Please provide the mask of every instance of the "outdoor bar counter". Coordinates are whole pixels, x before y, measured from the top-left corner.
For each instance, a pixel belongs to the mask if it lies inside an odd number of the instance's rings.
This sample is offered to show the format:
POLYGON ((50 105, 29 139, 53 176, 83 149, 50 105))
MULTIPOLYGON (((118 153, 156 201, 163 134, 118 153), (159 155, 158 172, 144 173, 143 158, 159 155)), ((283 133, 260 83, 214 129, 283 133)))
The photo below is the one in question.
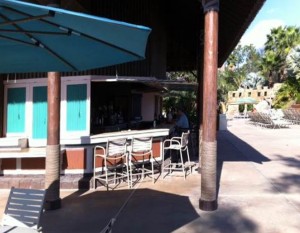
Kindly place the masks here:
POLYGON ((94 144, 105 143, 109 137, 109 139, 114 139, 128 137, 126 138, 130 139, 134 137, 153 137, 153 138, 157 137, 168 136, 172 128, 164 128, 158 127, 156 128, 149 129, 143 130, 125 130, 121 131, 109 132, 97 134, 91 136, 83 137, 78 137, 63 139, 61 139, 61 144, 63 145, 86 144, 94 144))
POLYGON ((100 145, 105 146, 108 139, 112 139, 125 138, 129 141, 134 137, 153 137, 153 156, 158 160, 160 160, 162 155, 162 145, 165 138, 169 136, 173 129, 173 125, 162 125, 155 128, 140 130, 128 130, 112 132, 108 132, 94 135, 87 137, 75 138, 61 139, 62 148, 66 149, 66 154, 65 159, 67 162, 67 166, 65 166, 67 173, 77 173, 81 171, 79 170, 84 170, 84 173, 93 173, 93 150, 95 145, 100 145))
MULTIPOLYGON (((153 137, 153 156, 159 161, 162 155, 162 145, 165 138, 169 136, 173 129, 173 125, 168 124, 166 125, 161 125, 156 128, 137 130, 128 130, 102 133, 89 136, 82 136, 82 137, 75 135, 73 137, 61 138, 61 149, 62 153, 61 164, 61 174, 91 174, 93 171, 93 152, 95 145, 100 145, 105 146, 108 139, 127 138, 129 142, 134 137, 153 137)), ((12 151, 5 151, 5 154, 0 152, 0 173, 7 174, 45 174, 45 147, 39 148, 31 148, 22 150, 17 153, 12 151), (27 152, 23 154, 23 150, 27 152), (34 152, 31 156, 30 152, 34 152), (1 154, 3 155, 1 159, 1 154)))

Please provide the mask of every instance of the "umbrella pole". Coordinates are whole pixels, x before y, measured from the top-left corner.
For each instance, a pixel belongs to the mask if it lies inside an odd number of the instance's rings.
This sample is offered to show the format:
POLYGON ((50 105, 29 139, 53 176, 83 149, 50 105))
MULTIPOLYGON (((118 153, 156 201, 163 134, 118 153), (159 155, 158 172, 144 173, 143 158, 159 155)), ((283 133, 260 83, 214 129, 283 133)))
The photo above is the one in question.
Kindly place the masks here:
POLYGON ((46 201, 45 208, 48 210, 52 210, 57 209, 61 207, 60 190, 60 105, 61 77, 59 72, 48 72, 48 127, 47 136, 46 159, 46 164, 45 187, 47 191, 46 196, 46 201))

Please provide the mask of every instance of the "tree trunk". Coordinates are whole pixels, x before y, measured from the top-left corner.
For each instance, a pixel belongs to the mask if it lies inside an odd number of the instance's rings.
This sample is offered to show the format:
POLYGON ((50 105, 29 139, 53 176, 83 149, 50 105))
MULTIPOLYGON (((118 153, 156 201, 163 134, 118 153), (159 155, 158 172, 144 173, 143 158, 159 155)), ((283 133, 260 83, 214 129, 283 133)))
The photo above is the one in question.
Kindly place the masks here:
MULTIPOLYGON (((201 156, 202 142, 203 136, 202 138, 203 124, 203 64, 198 66, 197 74, 198 84, 197 104, 197 116, 198 122, 197 120, 198 132, 198 137, 197 141, 198 145, 198 154, 199 160, 198 169, 198 173, 201 174, 201 156)), ((200 61, 203 60, 203 54, 200 60, 199 58, 200 61)))
POLYGON ((4 136, 3 133, 4 119, 3 121, 4 111, 4 84, 3 86, 4 75, 0 75, 0 137, 3 137, 4 136))
POLYGON ((48 210, 52 210, 57 209, 61 207, 60 190, 60 92, 61 80, 60 73, 56 72, 48 72, 48 126, 47 137, 46 160, 45 190, 47 189, 46 197, 46 201, 45 208, 48 210))
MULTIPOLYGON (((45 209, 49 210, 53 210, 57 209, 61 207, 60 190, 60 153, 60 122, 61 82, 61 76, 59 72, 48 72, 48 125, 47 136, 46 159, 46 164, 45 187, 46 191, 47 189, 45 200, 45 209)), ((47 6, 60 7, 60 0, 48 0, 47 6)))
POLYGON ((203 1, 203 5, 205 14, 205 28, 204 51, 203 83, 203 125, 201 149, 201 197, 199 201, 199 208, 206 211, 212 211, 217 209, 217 151, 216 130, 217 108, 217 78, 218 56, 218 13, 219 1, 203 1))

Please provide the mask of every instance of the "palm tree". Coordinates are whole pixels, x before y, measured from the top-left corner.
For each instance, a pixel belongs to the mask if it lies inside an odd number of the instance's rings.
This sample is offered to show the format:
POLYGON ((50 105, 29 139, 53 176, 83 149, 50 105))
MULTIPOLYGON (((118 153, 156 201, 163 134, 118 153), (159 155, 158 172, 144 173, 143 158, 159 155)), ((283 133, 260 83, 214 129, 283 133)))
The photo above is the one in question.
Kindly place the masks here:
POLYGON ((265 81, 264 77, 259 73, 252 72, 246 75, 246 79, 242 82, 241 87, 248 89, 256 89, 258 85, 263 85, 265 81))
POLYGON ((288 55, 286 60, 287 66, 287 76, 290 77, 295 77, 299 82, 300 78, 300 45, 298 45, 290 51, 289 55, 288 55))
POLYGON ((286 63, 286 70, 285 72, 287 77, 282 86, 276 95, 276 97, 274 103, 274 107, 279 108, 281 108, 288 107, 291 103, 300 101, 300 45, 293 48, 287 56, 286 63))
POLYGON ((262 68, 263 74, 269 77, 269 83, 271 84, 275 82, 280 82, 284 81, 286 77, 285 72, 286 62, 285 64, 286 58, 292 48, 296 45, 300 43, 300 28, 293 26, 286 26, 284 27, 280 26, 271 30, 270 34, 267 35, 267 42, 265 43, 265 47, 264 54, 262 58, 262 68))

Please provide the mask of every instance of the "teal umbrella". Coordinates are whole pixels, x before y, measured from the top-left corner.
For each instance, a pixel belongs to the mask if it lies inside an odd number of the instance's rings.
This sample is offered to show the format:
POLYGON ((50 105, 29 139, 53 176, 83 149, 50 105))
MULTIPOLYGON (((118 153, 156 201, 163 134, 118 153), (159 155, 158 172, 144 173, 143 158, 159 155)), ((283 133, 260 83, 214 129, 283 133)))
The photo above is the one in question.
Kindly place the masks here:
POLYGON ((60 71, 76 71, 104 67, 137 60, 144 59, 144 57, 148 36, 151 30, 149 28, 85 14, 74 12, 52 7, 38 5, 12 0, 0 0, 0 73, 35 72, 60 71))
POLYGON ((243 97, 238 99, 233 103, 236 104, 257 104, 258 102, 257 100, 251 97, 243 97))
POLYGON ((258 102, 257 100, 251 97, 243 97, 239 98, 235 101, 228 104, 235 105, 244 105, 244 112, 247 112, 248 106, 246 105, 251 104, 257 104, 258 102))

